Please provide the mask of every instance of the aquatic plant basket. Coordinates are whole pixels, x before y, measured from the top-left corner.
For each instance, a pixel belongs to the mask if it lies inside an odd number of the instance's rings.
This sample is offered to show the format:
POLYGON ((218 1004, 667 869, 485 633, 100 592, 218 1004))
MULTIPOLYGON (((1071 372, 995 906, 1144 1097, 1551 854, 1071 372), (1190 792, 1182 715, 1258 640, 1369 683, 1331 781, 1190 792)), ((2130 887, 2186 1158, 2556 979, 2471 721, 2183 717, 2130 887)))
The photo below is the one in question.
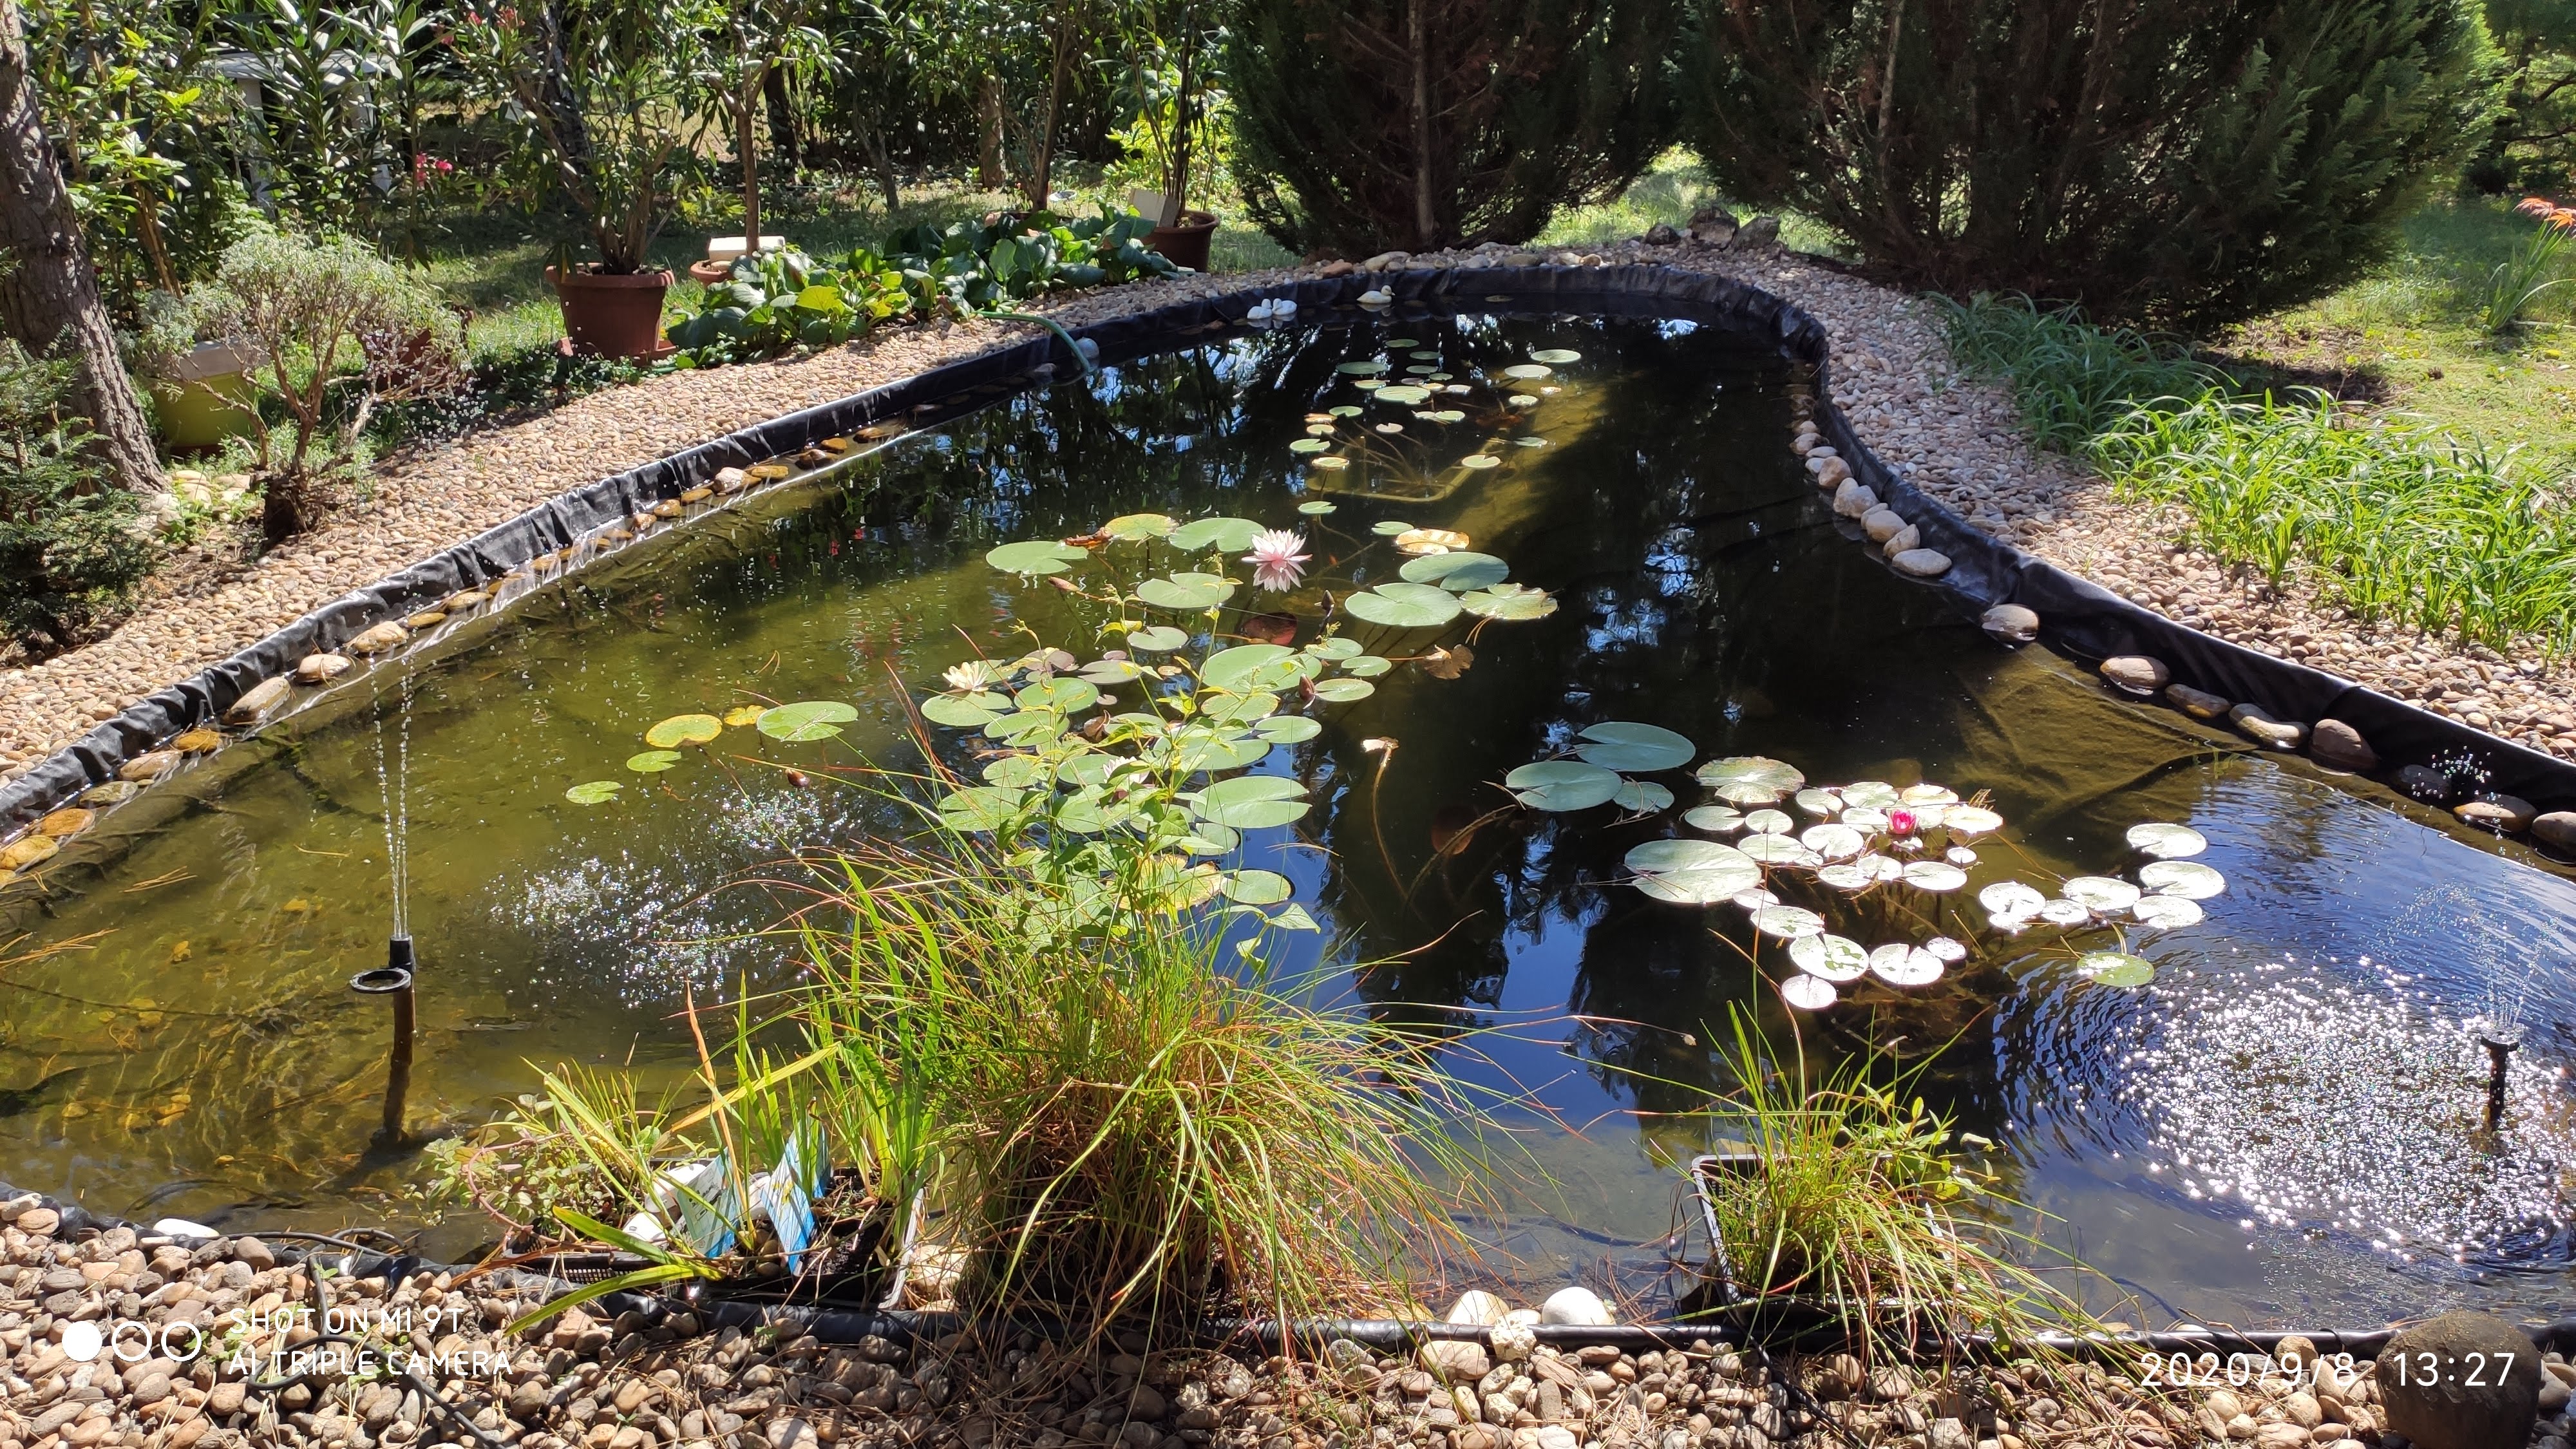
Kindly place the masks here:
MULTIPOLYGON (((1700 1155, 1689 1162, 1686 1180, 1710 1254, 1699 1270, 1699 1283, 1675 1302, 1675 1316, 1682 1324, 1706 1323, 1712 1330, 1721 1326, 1751 1339, 1807 1345, 1818 1339, 1846 1337, 1857 1309, 1846 1301, 1808 1295, 1748 1293, 1735 1277, 1715 1199, 1730 1186, 1757 1177, 1765 1168, 1760 1154, 1732 1152, 1700 1155)), ((1916 1351, 1933 1355, 1944 1347, 1936 1337, 1923 1337, 1917 1341, 1916 1351)), ((1882 1306, 1890 1314, 1902 1313, 1902 1306, 1892 1302, 1882 1306)), ((1954 1339, 1947 1345, 1953 1352, 1964 1346, 1965 1340, 1954 1339)))
MULTIPOLYGON (((681 1295, 693 1302, 817 1305, 844 1308, 888 1308, 900 1303, 906 1283, 907 1263, 916 1244, 920 1220, 919 1210, 908 1214, 905 1230, 889 1251, 893 1213, 872 1201, 870 1209, 855 1216, 826 1216, 818 1211, 815 1235, 805 1252, 814 1261, 802 1272, 761 1275, 731 1275, 693 1282, 681 1295)), ((538 1254, 511 1259, 517 1268, 578 1285, 595 1283, 652 1266, 653 1260, 621 1251, 576 1251, 538 1254)), ((833 1187, 855 1186, 859 1174, 844 1167, 833 1172, 833 1187)))

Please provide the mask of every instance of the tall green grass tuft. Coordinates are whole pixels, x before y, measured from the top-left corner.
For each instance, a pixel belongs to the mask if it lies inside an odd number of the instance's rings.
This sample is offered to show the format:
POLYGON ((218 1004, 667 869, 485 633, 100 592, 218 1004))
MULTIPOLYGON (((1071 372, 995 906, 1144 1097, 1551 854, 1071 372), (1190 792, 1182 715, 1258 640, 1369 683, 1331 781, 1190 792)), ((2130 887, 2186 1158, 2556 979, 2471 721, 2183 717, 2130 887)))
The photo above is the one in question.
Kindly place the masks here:
POLYGON ((1430 1182, 1476 1180, 1459 1125, 1478 1116, 1427 1050, 1358 1016, 1305 1005, 1301 982, 1276 978, 1265 960, 1265 934, 1244 935, 1233 912, 1171 908, 1169 878, 1151 859, 1126 862, 1107 877, 1051 880, 986 837, 940 834, 926 848, 882 847, 843 860, 823 914, 845 924, 807 935, 819 982, 799 1007, 813 1040, 837 1047, 832 1067, 919 1090, 939 1136, 930 1196, 940 1209, 936 1235, 968 1264, 958 1295, 969 1307, 1054 1312, 1081 1321, 1184 1318, 1217 1310, 1286 1319, 1403 1303, 1403 1274, 1465 1247, 1451 1196, 1430 1182), (1092 890, 1125 897, 1104 930, 1065 927, 1093 918, 1092 890))
POLYGON ((1802 1052, 1783 1067, 1740 1011, 1719 1061, 1739 1085, 1711 1111, 1715 1127, 1754 1162, 1709 1195, 1726 1264, 1739 1291, 1763 1303, 1791 1299, 1830 1304, 1871 1356, 1957 1344, 1966 1335, 1990 1336, 2006 1346, 2023 1346, 2042 1331, 2084 1331, 2098 1326, 2073 1299, 2029 1267, 1987 1245, 2005 1214, 2022 1210, 1955 1155, 1953 1125, 1912 1093, 1922 1067, 1894 1069, 1875 1052, 1843 1060, 1819 1081, 1811 1077, 1802 1052))
POLYGON ((2225 382, 2223 373, 2192 359, 2181 341, 2129 329, 2096 327, 2075 309, 2041 310, 2028 296, 1980 294, 1964 302, 1936 295, 1930 299, 1943 317, 1953 358, 1972 375, 2009 386, 2030 432, 2043 446, 2073 454, 2142 405, 2196 397, 2225 382))
POLYGON ((2553 656, 2576 648, 2576 521, 2564 498, 2517 472, 2512 459, 2440 426, 2409 417, 2358 418, 2316 393, 2232 400, 2212 393, 2174 411, 2141 410, 2093 442, 2092 456, 2126 496, 2182 505, 2193 540, 2223 558, 2253 566, 2277 588, 2296 575, 2365 623, 2395 622, 2504 649, 2532 639, 2553 656))

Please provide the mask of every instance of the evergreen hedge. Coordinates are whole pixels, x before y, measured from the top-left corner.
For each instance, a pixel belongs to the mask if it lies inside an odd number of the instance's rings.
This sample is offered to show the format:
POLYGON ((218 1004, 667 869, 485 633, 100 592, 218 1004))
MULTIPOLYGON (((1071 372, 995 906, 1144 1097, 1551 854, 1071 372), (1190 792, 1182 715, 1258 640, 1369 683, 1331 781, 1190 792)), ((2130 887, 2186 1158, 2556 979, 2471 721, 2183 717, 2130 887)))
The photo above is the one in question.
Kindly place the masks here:
POLYGON ((2349 279, 2392 247, 2396 225, 2482 136, 2493 108, 2490 54, 2473 0, 1695 0, 1684 127, 1725 190, 1746 203, 1807 213, 1844 232, 1871 264, 1905 282, 1951 292, 2014 291, 2080 303, 2097 315, 2188 327, 2230 321, 2311 299, 2349 279))
POLYGON ((1235 167, 1253 220, 1290 251, 1364 256, 1388 247, 1422 251, 1453 245, 1525 241, 1542 229, 1554 207, 1607 199, 1640 175, 1671 139, 1670 47, 1681 19, 1678 0, 1244 0, 1230 27, 1226 73, 1236 109, 1235 167))

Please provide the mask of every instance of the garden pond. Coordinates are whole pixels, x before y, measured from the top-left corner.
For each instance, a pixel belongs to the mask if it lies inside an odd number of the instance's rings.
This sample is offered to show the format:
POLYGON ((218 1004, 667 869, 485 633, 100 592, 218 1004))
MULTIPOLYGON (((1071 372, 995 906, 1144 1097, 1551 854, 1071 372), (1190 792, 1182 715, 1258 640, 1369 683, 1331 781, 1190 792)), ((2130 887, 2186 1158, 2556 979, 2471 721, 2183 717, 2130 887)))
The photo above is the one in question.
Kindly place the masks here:
MULTIPOLYGON (((787 979, 792 944, 754 934, 797 901, 793 854, 899 823, 831 772, 860 758, 911 768, 923 742, 968 774, 988 740, 915 713, 961 660, 1018 658, 1073 615, 1046 562, 1171 544, 1136 516, 1239 519, 1300 534, 1298 587, 1265 594, 1240 565, 1220 630, 1311 644, 1330 620, 1394 665, 1279 708, 1312 716, 1254 768, 1303 785, 1302 818, 1243 817, 1238 865, 1283 876, 1319 930, 1278 935, 1331 1001, 1460 1033, 1459 1071, 1530 1092, 1518 1141, 1554 1183, 1514 1188, 1493 1271, 1535 1289, 1572 1272, 1651 1295, 1685 1160, 1713 1144, 1698 1120, 1663 1116, 1715 1084, 1731 1005, 1822 1057, 1877 1044, 1933 1061, 1921 1090, 1958 1117, 1973 1158, 2033 1210, 2021 1224, 2137 1294, 2129 1320, 2352 1327, 2459 1303, 2544 1313, 2565 1299, 2576 886, 2502 847, 2458 838, 2382 793, 2110 694, 2066 659, 1995 645, 1939 590, 1895 576, 1809 483, 1789 445, 1805 385, 1767 337, 1675 321, 1476 314, 1353 314, 1211 338, 882 439, 810 479, 756 492, 440 630, 115 810, 49 869, 0 893, 14 963, 0 971, 0 1177, 120 1215, 319 1228, 418 1221, 417 1157, 370 1150, 387 1053, 385 1008, 346 984, 386 955, 396 842, 420 973, 413 1129, 467 1126, 556 1060, 687 1071, 681 1007, 787 979), (1749 843, 1766 825, 1684 812, 1726 804, 1689 766, 1725 756, 1776 759, 1840 799, 1779 789, 1784 831, 1867 810, 1991 808, 2000 828, 1953 830, 1898 864, 1940 864, 1846 909, 1812 881, 1774 883, 1865 947, 1912 942, 1873 972, 1802 944, 1839 987, 1780 989, 1800 968, 1738 905, 1638 887, 1630 853, 1664 837, 1749 843), (1527 809, 1503 783, 1515 769, 1615 740, 1578 734, 1608 720, 1637 724, 1619 803, 1527 809), (1980 898, 2009 880, 2095 901, 2123 923, 1997 930, 1980 898), (1381 627, 1427 579, 1405 533, 1491 560, 1447 581, 1446 630, 1381 627), (2483 1014, 2524 1026, 2501 1133, 2479 1132, 2486 1058, 2464 1023, 2483 1014), (2168 909, 2135 909, 2138 824, 2187 827, 2139 838, 2217 874, 2166 873, 2168 909), (691 712, 733 722, 690 758, 648 750, 647 730, 691 712), (751 727, 761 705, 840 701, 814 740, 751 727), (1677 769, 1657 752, 1668 729, 1690 746, 1677 769)), ((1516 780, 1540 804, 1580 804, 1582 770, 1516 780)), ((483 1235, 468 1213, 431 1228, 433 1251, 465 1252, 483 1235)))

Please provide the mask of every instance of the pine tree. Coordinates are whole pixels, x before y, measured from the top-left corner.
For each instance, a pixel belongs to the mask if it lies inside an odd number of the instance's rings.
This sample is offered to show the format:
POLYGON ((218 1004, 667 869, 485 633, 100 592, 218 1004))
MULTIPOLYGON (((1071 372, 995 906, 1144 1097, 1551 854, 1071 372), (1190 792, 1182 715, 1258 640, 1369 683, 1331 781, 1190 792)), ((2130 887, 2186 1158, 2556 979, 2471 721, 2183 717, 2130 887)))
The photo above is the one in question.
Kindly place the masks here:
POLYGON ((1697 33, 1684 126, 1727 192, 1750 203, 1805 212, 1844 232, 1873 266, 1906 282, 1956 292, 2015 290, 2080 303, 2102 315, 2194 326, 2239 319, 2320 296, 2388 252, 2401 221, 2483 133, 2492 104, 2486 49, 2473 0, 1694 0, 1697 33))
POLYGON ((1639 176, 1671 138, 1667 53, 1679 16, 1673 0, 1243 0, 1231 31, 1226 74, 1236 109, 1236 167, 1253 218, 1286 248, 1361 255, 1392 246, 1417 251, 1486 241, 1519 242, 1537 234, 1554 208, 1605 199, 1639 176))

